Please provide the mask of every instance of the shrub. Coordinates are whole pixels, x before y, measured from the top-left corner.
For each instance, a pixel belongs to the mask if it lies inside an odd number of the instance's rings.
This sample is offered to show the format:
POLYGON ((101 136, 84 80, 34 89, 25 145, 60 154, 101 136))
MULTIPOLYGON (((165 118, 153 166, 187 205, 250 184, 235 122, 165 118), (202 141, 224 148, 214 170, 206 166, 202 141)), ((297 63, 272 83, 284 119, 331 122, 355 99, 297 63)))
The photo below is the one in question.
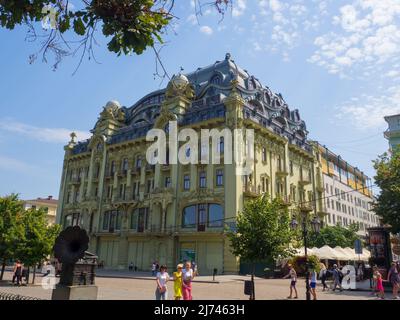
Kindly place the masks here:
MULTIPOLYGON (((305 261, 305 256, 296 256, 291 259, 289 263, 291 263, 294 268, 299 275, 304 275, 305 273, 306 266, 305 261)), ((308 261, 309 269, 314 269, 318 274, 320 270, 320 261, 318 257, 314 255, 310 255, 309 257, 308 255, 308 261)))

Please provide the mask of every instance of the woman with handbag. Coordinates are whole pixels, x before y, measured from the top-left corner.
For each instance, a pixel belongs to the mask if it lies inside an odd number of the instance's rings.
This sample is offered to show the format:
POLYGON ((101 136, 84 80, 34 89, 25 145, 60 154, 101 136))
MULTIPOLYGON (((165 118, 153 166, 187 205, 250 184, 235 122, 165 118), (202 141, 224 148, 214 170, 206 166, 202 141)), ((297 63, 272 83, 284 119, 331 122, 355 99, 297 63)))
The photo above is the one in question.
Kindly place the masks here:
POLYGON ((168 300, 167 282, 168 282, 170 278, 167 272, 167 267, 163 264, 160 268, 160 272, 158 272, 156 278, 157 286, 155 294, 156 296, 156 300, 168 300))
POLYGON ((182 290, 183 300, 192 300, 192 280, 194 279, 195 275, 191 267, 191 262, 186 262, 185 266, 185 270, 183 270, 182 281, 182 290))

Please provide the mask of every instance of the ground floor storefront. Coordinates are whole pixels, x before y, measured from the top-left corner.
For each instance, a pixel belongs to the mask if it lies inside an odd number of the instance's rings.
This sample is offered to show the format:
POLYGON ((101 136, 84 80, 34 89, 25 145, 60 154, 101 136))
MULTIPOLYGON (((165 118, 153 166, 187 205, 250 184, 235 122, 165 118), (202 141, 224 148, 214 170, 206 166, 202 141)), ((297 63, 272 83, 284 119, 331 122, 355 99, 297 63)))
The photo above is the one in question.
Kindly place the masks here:
POLYGON ((202 275, 212 275, 215 271, 219 274, 233 274, 238 273, 239 267, 237 259, 232 255, 228 240, 220 234, 202 235, 147 236, 139 235, 102 235, 92 238, 90 242, 90 250, 98 255, 99 260, 105 269, 127 269, 130 264, 136 266, 138 271, 150 271, 153 262, 158 262, 159 265, 167 265, 170 270, 174 270, 177 264, 187 261, 193 261, 197 264, 198 272, 202 275))

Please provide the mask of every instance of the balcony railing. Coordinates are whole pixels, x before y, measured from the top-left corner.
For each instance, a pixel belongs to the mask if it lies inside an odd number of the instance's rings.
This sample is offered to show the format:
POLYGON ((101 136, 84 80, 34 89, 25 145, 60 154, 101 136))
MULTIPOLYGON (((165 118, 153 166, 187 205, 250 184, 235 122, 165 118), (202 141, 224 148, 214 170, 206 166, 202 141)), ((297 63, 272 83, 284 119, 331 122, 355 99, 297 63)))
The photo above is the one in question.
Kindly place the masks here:
POLYGON ((248 184, 243 186, 243 192, 245 196, 253 197, 257 197, 261 194, 257 187, 253 185, 248 184))
POLYGON ((303 202, 299 204, 299 208, 301 212, 312 212, 314 210, 313 206, 311 202, 303 202))
POLYGON ((301 185, 307 185, 311 183, 311 179, 310 175, 302 173, 300 173, 300 177, 299 182, 301 185))
POLYGON ((276 174, 280 176, 287 176, 288 174, 288 173, 287 169, 285 165, 281 164, 278 163, 277 168, 276 174))

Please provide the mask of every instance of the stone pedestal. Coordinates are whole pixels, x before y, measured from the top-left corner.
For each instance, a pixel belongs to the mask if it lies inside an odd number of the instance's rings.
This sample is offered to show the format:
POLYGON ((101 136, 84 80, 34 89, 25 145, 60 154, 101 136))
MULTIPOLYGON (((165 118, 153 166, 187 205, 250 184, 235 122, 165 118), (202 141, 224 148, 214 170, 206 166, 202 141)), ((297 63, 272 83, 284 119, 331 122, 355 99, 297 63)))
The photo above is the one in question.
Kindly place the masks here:
POLYGON ((93 285, 85 286, 58 286, 53 290, 52 295, 52 300, 97 300, 98 291, 98 287, 93 285))

